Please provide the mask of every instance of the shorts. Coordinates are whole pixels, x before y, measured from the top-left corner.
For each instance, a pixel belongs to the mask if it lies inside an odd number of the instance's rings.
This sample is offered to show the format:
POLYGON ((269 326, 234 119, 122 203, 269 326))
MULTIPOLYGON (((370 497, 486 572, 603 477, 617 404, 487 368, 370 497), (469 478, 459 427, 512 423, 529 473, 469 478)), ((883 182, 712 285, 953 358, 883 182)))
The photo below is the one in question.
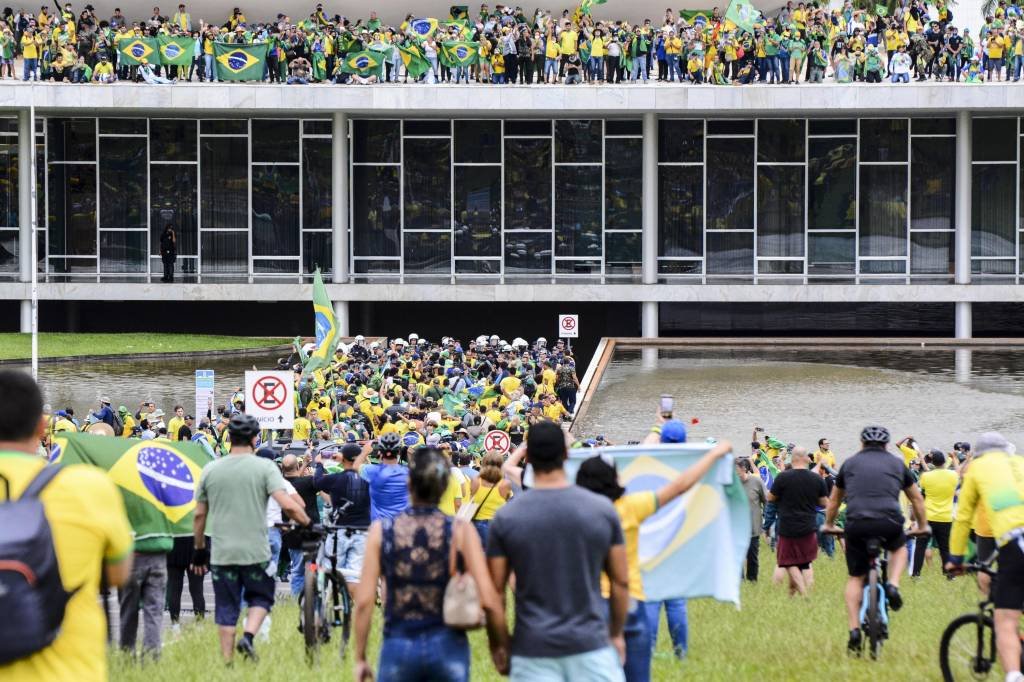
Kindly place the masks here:
POLYGON ((1024 536, 1018 536, 999 549, 998 559, 998 570, 992 592, 992 599, 995 609, 1024 610, 1024 536))
POLYGON ((367 531, 347 530, 338 530, 328 536, 327 540, 321 544, 317 563, 322 567, 329 567, 328 552, 333 551, 335 555, 337 572, 341 573, 347 583, 358 583, 361 575, 364 560, 367 535, 367 531))
POLYGON ((779 536, 776 552, 777 563, 778 567, 798 567, 802 570, 810 569, 810 565, 817 557, 818 546, 816 533, 812 532, 806 535, 798 537, 779 536))
POLYGON ((610 646, 579 654, 556 657, 531 657, 512 655, 510 666, 510 682, 560 682, 580 680, 586 680, 590 682, 625 682, 624 671, 614 647, 610 646))
POLYGON ((215 601, 215 621, 217 625, 233 627, 237 625, 243 599, 251 607, 261 607, 269 611, 274 603, 275 584, 273 579, 266 572, 266 563, 247 565, 213 565, 211 569, 215 601))
POLYGON ((868 551, 867 543, 871 539, 876 538, 881 540, 881 547, 888 551, 895 551, 906 544, 906 537, 903 530, 902 523, 889 519, 852 520, 848 519, 844 529, 846 541, 846 559, 849 577, 863 577, 869 572, 871 557, 868 551))
POLYGON ((989 560, 996 550, 996 542, 994 537, 980 536, 975 536, 976 550, 976 557, 979 562, 983 562, 989 560))

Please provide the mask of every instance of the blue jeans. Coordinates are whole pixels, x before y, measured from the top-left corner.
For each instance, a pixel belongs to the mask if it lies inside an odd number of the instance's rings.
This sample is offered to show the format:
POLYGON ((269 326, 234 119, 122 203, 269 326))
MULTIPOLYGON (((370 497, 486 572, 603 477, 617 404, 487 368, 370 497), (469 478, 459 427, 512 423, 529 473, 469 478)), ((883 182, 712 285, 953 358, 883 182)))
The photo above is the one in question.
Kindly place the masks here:
POLYGON ((631 78, 634 82, 642 78, 646 82, 648 79, 648 71, 646 67, 646 55, 639 55, 634 59, 631 71, 631 78))
POLYGON ((403 682, 409 680, 428 680, 440 682, 467 682, 470 678, 470 654, 468 641, 464 632, 452 630, 443 626, 412 635, 392 634, 385 635, 381 649, 377 677, 380 682, 403 682))
POLYGON ((765 58, 769 76, 769 82, 775 83, 779 83, 779 61, 777 55, 770 55, 765 58))
POLYGON ((603 648, 579 654, 557 657, 538 657, 512 656, 511 661, 510 682, 575 682, 580 679, 589 682, 620 682, 625 679, 623 669, 619 664, 619 659, 613 647, 609 646, 603 648))
POLYGON ((460 80, 464 80, 468 85, 469 79, 469 72, 467 67, 463 66, 457 66, 455 69, 454 82, 457 84, 460 80))
POLYGON ((784 83, 788 83, 790 79, 790 57, 788 53, 780 53, 776 58, 779 64, 781 72, 781 81, 784 83))
POLYGON ((544 77, 546 81, 550 76, 557 80, 558 74, 558 58, 546 58, 545 61, 544 77))
MULTIPOLYGON (((624 668, 626 682, 649 682, 651 673, 652 649, 650 645, 650 635, 648 623, 647 610, 644 602, 631 599, 630 605, 633 610, 628 613, 624 630, 626 657, 624 668)), ((609 617, 610 610, 609 601, 605 601, 606 617, 609 617)))
POLYGON ((473 521, 473 524, 477 531, 480 537, 482 545, 486 551, 489 531, 489 520, 473 521))
POLYGON ((30 77, 35 80, 39 81, 38 59, 24 59, 23 74, 23 80, 26 81, 30 80, 30 77))
POLYGON ((680 70, 679 63, 679 54, 667 54, 668 72, 668 81, 671 82, 678 79, 681 83, 683 76, 680 70))
POLYGON ((214 56, 209 54, 204 54, 205 73, 209 81, 212 82, 216 80, 216 75, 214 63, 214 56))
POLYGON ((1014 81, 1018 81, 1021 77, 1022 69, 1024 69, 1024 55, 1017 55, 1012 58, 1012 67, 1013 73, 1012 77, 1014 81))
POLYGON ((271 557, 266 569, 269 576, 277 576, 278 564, 282 543, 280 529, 272 527, 268 529, 268 535, 271 557))
MULTIPOLYGON (((827 554, 829 558, 834 558, 835 550, 835 536, 827 534, 823 534, 819 530, 818 535, 818 543, 820 548, 827 554)), ((825 513, 823 509, 816 512, 816 524, 819 528, 824 524, 825 518, 825 513)))
POLYGON ((289 578, 292 596, 298 596, 303 591, 304 581, 305 565, 303 561, 303 553, 301 549, 288 549, 290 562, 289 578))
POLYGON ((891 83, 897 83, 901 82, 905 83, 909 83, 909 73, 893 73, 891 77, 891 83))
POLYGON ((604 80, 604 57, 590 57, 589 62, 590 77, 592 81, 600 80, 604 80))
POLYGON ((688 647, 688 627, 686 598, 676 598, 658 602, 659 601, 645 603, 650 634, 650 647, 653 652, 656 647, 660 622, 660 614, 662 603, 665 607, 666 616, 675 655, 681 659, 685 657, 688 647))

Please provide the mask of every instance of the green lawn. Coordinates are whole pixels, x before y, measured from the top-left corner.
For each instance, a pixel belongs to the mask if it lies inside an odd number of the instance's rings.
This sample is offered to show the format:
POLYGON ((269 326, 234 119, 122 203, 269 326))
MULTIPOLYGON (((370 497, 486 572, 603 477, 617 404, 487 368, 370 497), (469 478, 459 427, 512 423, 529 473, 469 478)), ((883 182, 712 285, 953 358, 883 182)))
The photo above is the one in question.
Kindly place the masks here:
MULTIPOLYGON (((288 343, 290 339, 267 337, 248 337, 178 334, 127 333, 117 334, 66 333, 39 333, 39 357, 59 357, 93 355, 127 355, 149 353, 172 353, 214 351, 270 347, 288 343)), ((30 334, 0 333, 0 360, 17 359, 29 359, 31 355, 31 338, 30 334)))
MULTIPOLYGON (((905 581, 903 610, 893 615, 891 635, 879 661, 850 659, 845 653, 846 629, 841 593, 846 571, 841 556, 834 561, 822 559, 816 563, 817 583, 809 599, 788 598, 783 587, 770 584, 773 556, 762 550, 762 566, 770 565, 760 583, 743 586, 742 609, 708 600, 692 600, 689 606, 690 646, 688 659, 679 663, 673 658, 664 622, 653 664, 653 679, 662 682, 681 680, 832 680, 874 682, 878 680, 939 680, 938 651, 941 632, 952 618, 976 607, 977 593, 973 580, 965 577, 949 583, 938 575, 934 563, 925 569, 925 577, 918 582, 905 581)), ((301 671, 303 680, 351 680, 351 656, 342 664, 334 651, 327 652, 318 667, 306 672, 302 640, 296 629, 297 608, 291 602, 275 608, 271 642, 258 644, 259 664, 238 662, 228 671, 219 660, 215 628, 209 623, 186 627, 179 639, 166 644, 160 662, 138 668, 121 654, 112 656, 111 678, 120 682, 180 682, 184 680, 267 680, 293 679, 301 671)), ((472 680, 499 680, 491 665, 483 631, 472 633, 472 680)), ((374 622, 370 649, 375 666, 380 639, 378 615, 374 622)), ((989 679, 1002 680, 1002 672, 989 679)))

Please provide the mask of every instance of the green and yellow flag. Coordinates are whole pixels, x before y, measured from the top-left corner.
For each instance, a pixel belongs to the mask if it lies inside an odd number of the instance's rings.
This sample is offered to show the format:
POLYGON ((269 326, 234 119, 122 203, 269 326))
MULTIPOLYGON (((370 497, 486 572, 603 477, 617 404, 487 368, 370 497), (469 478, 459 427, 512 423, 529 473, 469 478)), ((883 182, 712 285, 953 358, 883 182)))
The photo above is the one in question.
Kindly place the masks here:
POLYGON ((876 4, 875 9, 876 15, 880 17, 884 17, 888 15, 888 6, 884 4, 876 4))
POLYGON ((479 58, 479 43, 470 41, 443 41, 441 55, 449 67, 469 66, 477 63, 479 58))
POLYGON ((713 14, 712 10, 679 10, 678 14, 681 19, 685 20, 688 24, 693 25, 697 23, 703 23, 706 25, 710 23, 710 18, 713 14))
POLYGON ((421 40, 428 38, 434 34, 439 29, 439 23, 437 19, 431 18, 421 18, 410 21, 406 33, 415 38, 421 40))
POLYGON ((579 6, 582 13, 589 16, 591 13, 593 5, 605 4, 608 0, 582 0, 579 6))
POLYGON ((193 62, 196 39, 185 36, 173 36, 161 35, 158 37, 159 45, 160 63, 166 65, 188 66, 193 62))
POLYGON ((120 489, 136 541, 174 536, 191 536, 193 512, 196 504, 195 493, 203 467, 213 460, 198 443, 157 440, 141 440, 99 436, 86 433, 63 432, 54 437, 49 459, 53 463, 70 464, 89 464, 104 470, 120 489))
POLYGON ((354 74, 364 77, 375 75, 379 78, 382 74, 384 61, 382 57, 381 53, 370 50, 364 50, 347 55, 341 66, 341 70, 345 73, 354 74))
POLYGON ((313 302, 316 344, 316 348, 310 355, 303 368, 304 375, 329 367, 330 363, 339 340, 338 327, 331 300, 326 291, 319 268, 314 272, 313 293, 313 302))
POLYGON ((455 20, 468 20, 468 6, 462 5, 454 5, 450 7, 450 19, 455 20))
POLYGON ((218 80, 235 81, 258 81, 262 79, 269 45, 265 43, 259 44, 228 44, 214 41, 215 66, 218 80))
POLYGON ((731 0, 730 4, 725 15, 726 19, 733 22, 738 27, 749 32, 753 32, 755 23, 759 22, 761 18, 761 13, 753 6, 749 0, 731 0))
POLYGON ((430 70, 430 64, 423 56, 419 47, 414 45, 404 46, 399 45, 398 49, 402 60, 410 77, 418 78, 430 70))
POLYGON ((159 63, 159 44, 156 38, 144 37, 139 38, 133 37, 122 40, 118 50, 119 54, 119 61, 120 65, 135 66, 141 64, 144 60, 151 63, 159 63))

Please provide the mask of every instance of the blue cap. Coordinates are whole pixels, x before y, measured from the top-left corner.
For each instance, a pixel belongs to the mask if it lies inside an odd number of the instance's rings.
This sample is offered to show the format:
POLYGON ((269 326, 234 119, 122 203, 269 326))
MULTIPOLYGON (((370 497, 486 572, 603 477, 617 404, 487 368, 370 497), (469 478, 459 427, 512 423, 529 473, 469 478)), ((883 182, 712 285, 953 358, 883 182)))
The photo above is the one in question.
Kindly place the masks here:
POLYGON ((663 424, 661 431, 661 443, 685 443, 687 439, 687 432, 683 423, 677 420, 669 420, 663 424))

